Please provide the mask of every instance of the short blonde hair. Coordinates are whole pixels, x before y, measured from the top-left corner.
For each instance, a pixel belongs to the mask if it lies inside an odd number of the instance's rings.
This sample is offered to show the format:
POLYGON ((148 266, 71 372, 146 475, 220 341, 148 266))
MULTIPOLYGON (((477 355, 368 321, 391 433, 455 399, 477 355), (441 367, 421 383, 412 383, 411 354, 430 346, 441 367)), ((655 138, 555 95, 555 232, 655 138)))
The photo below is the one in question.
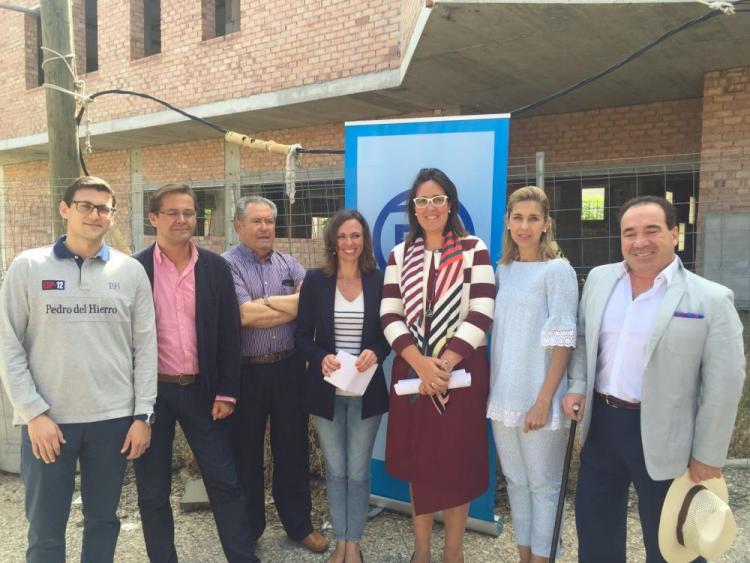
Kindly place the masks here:
POLYGON ((562 253, 554 237, 554 225, 549 213, 549 201, 544 191, 536 186, 527 186, 518 189, 512 193, 507 203, 507 209, 505 217, 506 225, 503 240, 503 253, 499 263, 507 264, 520 258, 518 245, 512 239, 508 225, 513 208, 518 202, 531 201, 538 203, 542 209, 544 218, 548 225, 547 230, 541 234, 539 253, 542 260, 547 260, 561 257, 562 253))

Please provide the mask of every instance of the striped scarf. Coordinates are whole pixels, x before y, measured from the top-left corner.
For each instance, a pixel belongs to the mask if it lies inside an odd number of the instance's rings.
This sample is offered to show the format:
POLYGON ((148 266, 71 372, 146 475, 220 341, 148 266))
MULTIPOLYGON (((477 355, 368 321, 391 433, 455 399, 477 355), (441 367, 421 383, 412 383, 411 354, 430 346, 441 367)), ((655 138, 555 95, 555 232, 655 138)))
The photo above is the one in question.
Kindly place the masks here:
MULTIPOLYGON (((424 239, 419 237, 406 249, 400 284, 406 324, 422 353, 427 356, 439 357, 458 327, 463 281, 463 253, 461 241, 451 231, 446 236, 440 251, 440 260, 432 299, 427 301, 432 303, 432 315, 430 321, 429 333, 425 339, 427 317, 425 311, 423 290, 424 262, 424 239)), ((439 413, 443 415, 450 393, 446 392, 432 396, 433 402, 439 413)))

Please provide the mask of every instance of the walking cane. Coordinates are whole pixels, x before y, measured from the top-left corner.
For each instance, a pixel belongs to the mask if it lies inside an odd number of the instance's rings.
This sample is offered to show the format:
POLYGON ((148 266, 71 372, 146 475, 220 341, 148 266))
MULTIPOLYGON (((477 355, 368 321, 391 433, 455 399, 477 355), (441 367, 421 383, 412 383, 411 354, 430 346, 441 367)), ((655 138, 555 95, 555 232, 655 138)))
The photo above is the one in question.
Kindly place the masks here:
MULTIPOLYGON (((565 457, 560 490, 553 532, 549 558, 548 559, 549 563, 555 563, 558 545, 559 541, 560 531, 569 474, 571 460, 577 423, 576 419, 572 419, 570 429, 565 457)), ((580 409, 580 405, 576 403, 572 408, 576 414, 580 409)))

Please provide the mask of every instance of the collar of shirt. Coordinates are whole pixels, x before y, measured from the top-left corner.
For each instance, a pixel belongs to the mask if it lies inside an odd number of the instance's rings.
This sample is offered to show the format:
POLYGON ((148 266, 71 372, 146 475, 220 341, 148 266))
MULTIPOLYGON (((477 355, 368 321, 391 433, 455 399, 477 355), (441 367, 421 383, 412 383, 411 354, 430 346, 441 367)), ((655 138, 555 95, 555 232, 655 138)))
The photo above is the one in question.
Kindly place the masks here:
MULTIPOLYGON (((654 281, 654 286, 660 285, 664 282, 667 288, 671 285, 674 275, 679 266, 680 262, 679 257, 675 256, 672 262, 661 271, 656 277, 654 281)), ((626 262, 624 261, 620 263, 620 278, 624 275, 629 275, 629 269, 626 262)))
MULTIPOLYGON (((56 257, 61 259, 72 258, 78 260, 80 258, 71 251, 65 244, 66 239, 66 235, 62 235, 56 242, 53 247, 53 251, 56 257)), ((104 262, 107 262, 110 258, 110 249, 106 243, 102 243, 102 245, 98 252, 94 256, 94 258, 98 258, 104 262)), ((81 263, 84 261, 81 258, 81 263)))
MULTIPOLYGON (((174 265, 171 260, 161 249, 157 242, 154 246, 154 258, 157 264, 161 267, 164 263, 165 259, 169 265, 174 265)), ((190 247, 191 257, 186 267, 183 271, 183 274, 192 270, 198 258, 197 246, 191 241, 189 243, 190 247)))
POLYGON ((276 251, 272 249, 270 253, 263 259, 258 258, 256 254, 252 250, 242 243, 241 242, 238 246, 239 251, 241 252, 242 256, 248 259, 252 263, 262 264, 267 263, 271 263, 276 251))

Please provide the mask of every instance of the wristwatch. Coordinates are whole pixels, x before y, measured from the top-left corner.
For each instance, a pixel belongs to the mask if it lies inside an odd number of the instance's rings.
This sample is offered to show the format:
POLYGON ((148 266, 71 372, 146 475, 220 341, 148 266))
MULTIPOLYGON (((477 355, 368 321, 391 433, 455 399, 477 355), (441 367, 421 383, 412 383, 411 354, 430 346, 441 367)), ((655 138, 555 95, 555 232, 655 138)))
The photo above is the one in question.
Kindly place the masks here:
POLYGON ((135 415, 133 416, 134 420, 139 420, 147 423, 148 427, 153 425, 155 420, 155 416, 153 412, 148 413, 135 415))

